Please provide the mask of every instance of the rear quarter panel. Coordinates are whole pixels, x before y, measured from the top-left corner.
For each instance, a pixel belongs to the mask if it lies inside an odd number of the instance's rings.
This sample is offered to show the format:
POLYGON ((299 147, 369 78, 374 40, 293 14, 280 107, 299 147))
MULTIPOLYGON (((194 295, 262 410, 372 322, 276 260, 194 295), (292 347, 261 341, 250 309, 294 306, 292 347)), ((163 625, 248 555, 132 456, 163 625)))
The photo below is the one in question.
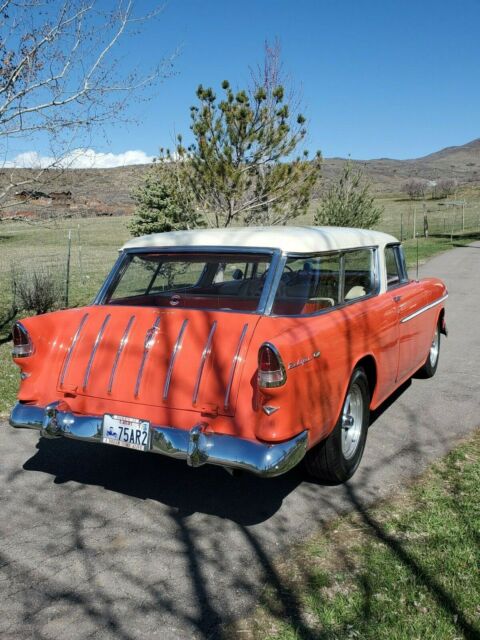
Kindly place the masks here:
POLYGON ((326 436, 334 427, 339 416, 351 375, 356 365, 363 357, 370 356, 375 360, 377 371, 377 381, 372 400, 373 404, 377 395, 384 396, 394 389, 397 364, 398 323, 397 314, 392 302, 387 296, 381 295, 315 316, 291 318, 267 317, 260 319, 250 350, 257 351, 263 341, 271 341, 280 352, 287 371, 287 381, 284 386, 271 389, 258 389, 256 403, 259 410, 264 405, 273 405, 280 409, 268 417, 261 410, 256 412, 256 436, 267 441, 283 440, 304 429, 310 429, 310 443, 314 444, 326 436))

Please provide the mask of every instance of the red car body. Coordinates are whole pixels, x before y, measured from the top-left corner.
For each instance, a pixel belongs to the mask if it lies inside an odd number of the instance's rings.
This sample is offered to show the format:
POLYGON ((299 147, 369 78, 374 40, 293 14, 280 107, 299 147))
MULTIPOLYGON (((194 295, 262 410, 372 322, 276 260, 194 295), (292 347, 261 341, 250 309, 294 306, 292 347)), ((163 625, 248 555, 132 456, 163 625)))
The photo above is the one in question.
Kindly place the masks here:
MULTIPOLYGON (((315 252, 308 245, 302 254, 275 245, 263 230, 243 230, 250 244, 239 250, 237 229, 235 251, 266 246, 273 256, 260 280, 263 285, 261 296, 272 308, 247 310, 251 296, 233 295, 246 285, 232 279, 228 286, 231 291, 217 302, 199 286, 166 291, 106 302, 103 297, 122 268, 118 263, 95 304, 84 308, 59 311, 23 320, 17 329, 14 358, 23 373, 17 403, 10 418, 12 426, 40 428, 43 436, 63 436, 105 442, 104 415, 117 416, 146 422, 151 435, 147 449, 187 460, 192 465, 208 462, 270 476, 285 472, 332 433, 341 416, 353 371, 360 368, 369 382, 368 408, 375 409, 428 360, 436 328, 444 329, 445 285, 439 279, 408 280, 404 277, 389 286, 381 252, 394 246, 398 262, 403 258, 397 240, 382 233, 327 229, 300 229, 297 240, 320 234, 328 239, 341 236, 340 249, 315 252), (323 255, 341 262, 349 243, 355 251, 368 246, 376 288, 348 300, 344 293, 334 305, 327 296, 311 296, 298 308, 299 296, 288 297, 288 287, 299 292, 298 280, 312 281, 312 258, 293 274, 280 264, 288 255, 292 265, 299 255, 323 255), (262 383, 261 368, 265 367, 267 383, 262 383), (279 286, 285 298, 277 300, 279 286), (290 303, 294 313, 284 313, 290 303)), ((213 232, 191 232, 195 242, 188 242, 188 234, 163 234, 133 242, 121 252, 147 256, 151 274, 156 254, 172 247, 183 255, 211 251, 218 241, 208 241, 213 232)), ((365 273, 357 271, 342 272, 340 267, 334 284, 365 273)), ((217 251, 229 253, 228 231, 224 231, 217 251)), ((293 230, 274 230, 282 239, 293 230)), ((128 430, 130 441, 123 445, 140 445, 128 430)), ((210 287, 226 287, 225 282, 211 282, 210 287)))

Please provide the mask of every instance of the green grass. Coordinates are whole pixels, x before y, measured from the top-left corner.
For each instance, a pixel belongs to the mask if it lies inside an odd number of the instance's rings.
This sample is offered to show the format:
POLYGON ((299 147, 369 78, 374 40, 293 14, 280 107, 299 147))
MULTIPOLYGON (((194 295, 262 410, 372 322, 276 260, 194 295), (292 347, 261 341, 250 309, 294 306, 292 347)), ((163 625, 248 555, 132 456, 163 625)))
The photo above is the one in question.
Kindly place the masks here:
POLYGON ((239 623, 231 636, 259 640, 296 640, 305 639, 340 640, 354 638, 365 640, 403 640, 422 639, 449 640, 480 637, 480 596, 479 559, 480 503, 477 496, 480 479, 480 430, 431 468, 424 476, 399 496, 377 507, 337 519, 307 542, 292 549, 287 561, 276 563, 269 573, 260 606, 252 619, 239 623))
POLYGON ((0 344, 0 415, 7 415, 11 409, 14 403, 19 383, 19 371, 17 366, 13 362, 11 356, 11 343, 0 344))
POLYGON ((12 269, 28 274, 35 270, 44 269, 52 273, 60 288, 62 299, 64 301, 69 231, 71 235, 70 282, 69 306, 87 304, 95 295, 114 262, 119 248, 130 236, 126 226, 128 218, 122 217, 86 218, 64 219, 45 223, 5 222, 0 224, 0 311, 11 296, 11 275, 12 269))
MULTIPOLYGON (((464 246, 469 244, 475 240, 472 237, 466 238, 456 236, 452 244, 449 238, 434 237, 424 238, 418 238, 418 256, 419 264, 423 263, 430 258, 434 256, 449 250, 458 246, 464 246)), ((407 265, 410 270, 414 269, 416 265, 417 255, 417 240, 411 240, 403 241, 403 244, 407 265)), ((480 231, 477 237, 480 238, 480 231)))

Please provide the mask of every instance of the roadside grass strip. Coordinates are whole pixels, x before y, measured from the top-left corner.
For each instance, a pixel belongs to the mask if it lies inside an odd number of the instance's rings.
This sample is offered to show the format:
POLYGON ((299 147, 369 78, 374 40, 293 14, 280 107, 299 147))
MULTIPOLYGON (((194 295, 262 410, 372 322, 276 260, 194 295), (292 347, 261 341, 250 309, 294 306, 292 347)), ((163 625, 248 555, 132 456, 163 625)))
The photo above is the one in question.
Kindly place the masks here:
POLYGON ((18 388, 20 379, 18 367, 13 363, 11 355, 12 346, 11 342, 3 343, 3 345, 0 340, 0 416, 8 414, 13 406, 18 388))
POLYGON ((237 623, 231 636, 259 640, 335 640, 357 638, 362 640, 469 639, 480 638, 480 575, 479 571, 480 505, 478 490, 480 483, 480 429, 469 440, 462 443, 444 458, 431 466, 427 472, 399 495, 371 509, 363 509, 355 497, 354 484, 347 486, 354 509, 354 513, 337 519, 308 541, 294 547, 288 558, 270 567, 260 605, 253 619, 237 623))

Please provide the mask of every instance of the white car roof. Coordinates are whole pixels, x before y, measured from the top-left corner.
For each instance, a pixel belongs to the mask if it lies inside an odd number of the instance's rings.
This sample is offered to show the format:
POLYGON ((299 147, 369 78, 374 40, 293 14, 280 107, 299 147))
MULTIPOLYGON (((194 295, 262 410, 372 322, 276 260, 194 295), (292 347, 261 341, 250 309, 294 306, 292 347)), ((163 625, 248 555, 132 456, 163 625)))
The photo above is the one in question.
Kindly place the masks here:
POLYGON ((271 226, 269 227, 258 227, 199 229, 188 231, 177 231, 147 235, 131 239, 123 245, 122 249, 149 248, 170 248, 174 247, 183 248, 201 247, 210 248, 258 248, 279 249, 288 253, 305 253, 320 252, 366 246, 378 246, 383 247, 387 244, 399 242, 396 238, 382 232, 356 228, 334 227, 271 226))

